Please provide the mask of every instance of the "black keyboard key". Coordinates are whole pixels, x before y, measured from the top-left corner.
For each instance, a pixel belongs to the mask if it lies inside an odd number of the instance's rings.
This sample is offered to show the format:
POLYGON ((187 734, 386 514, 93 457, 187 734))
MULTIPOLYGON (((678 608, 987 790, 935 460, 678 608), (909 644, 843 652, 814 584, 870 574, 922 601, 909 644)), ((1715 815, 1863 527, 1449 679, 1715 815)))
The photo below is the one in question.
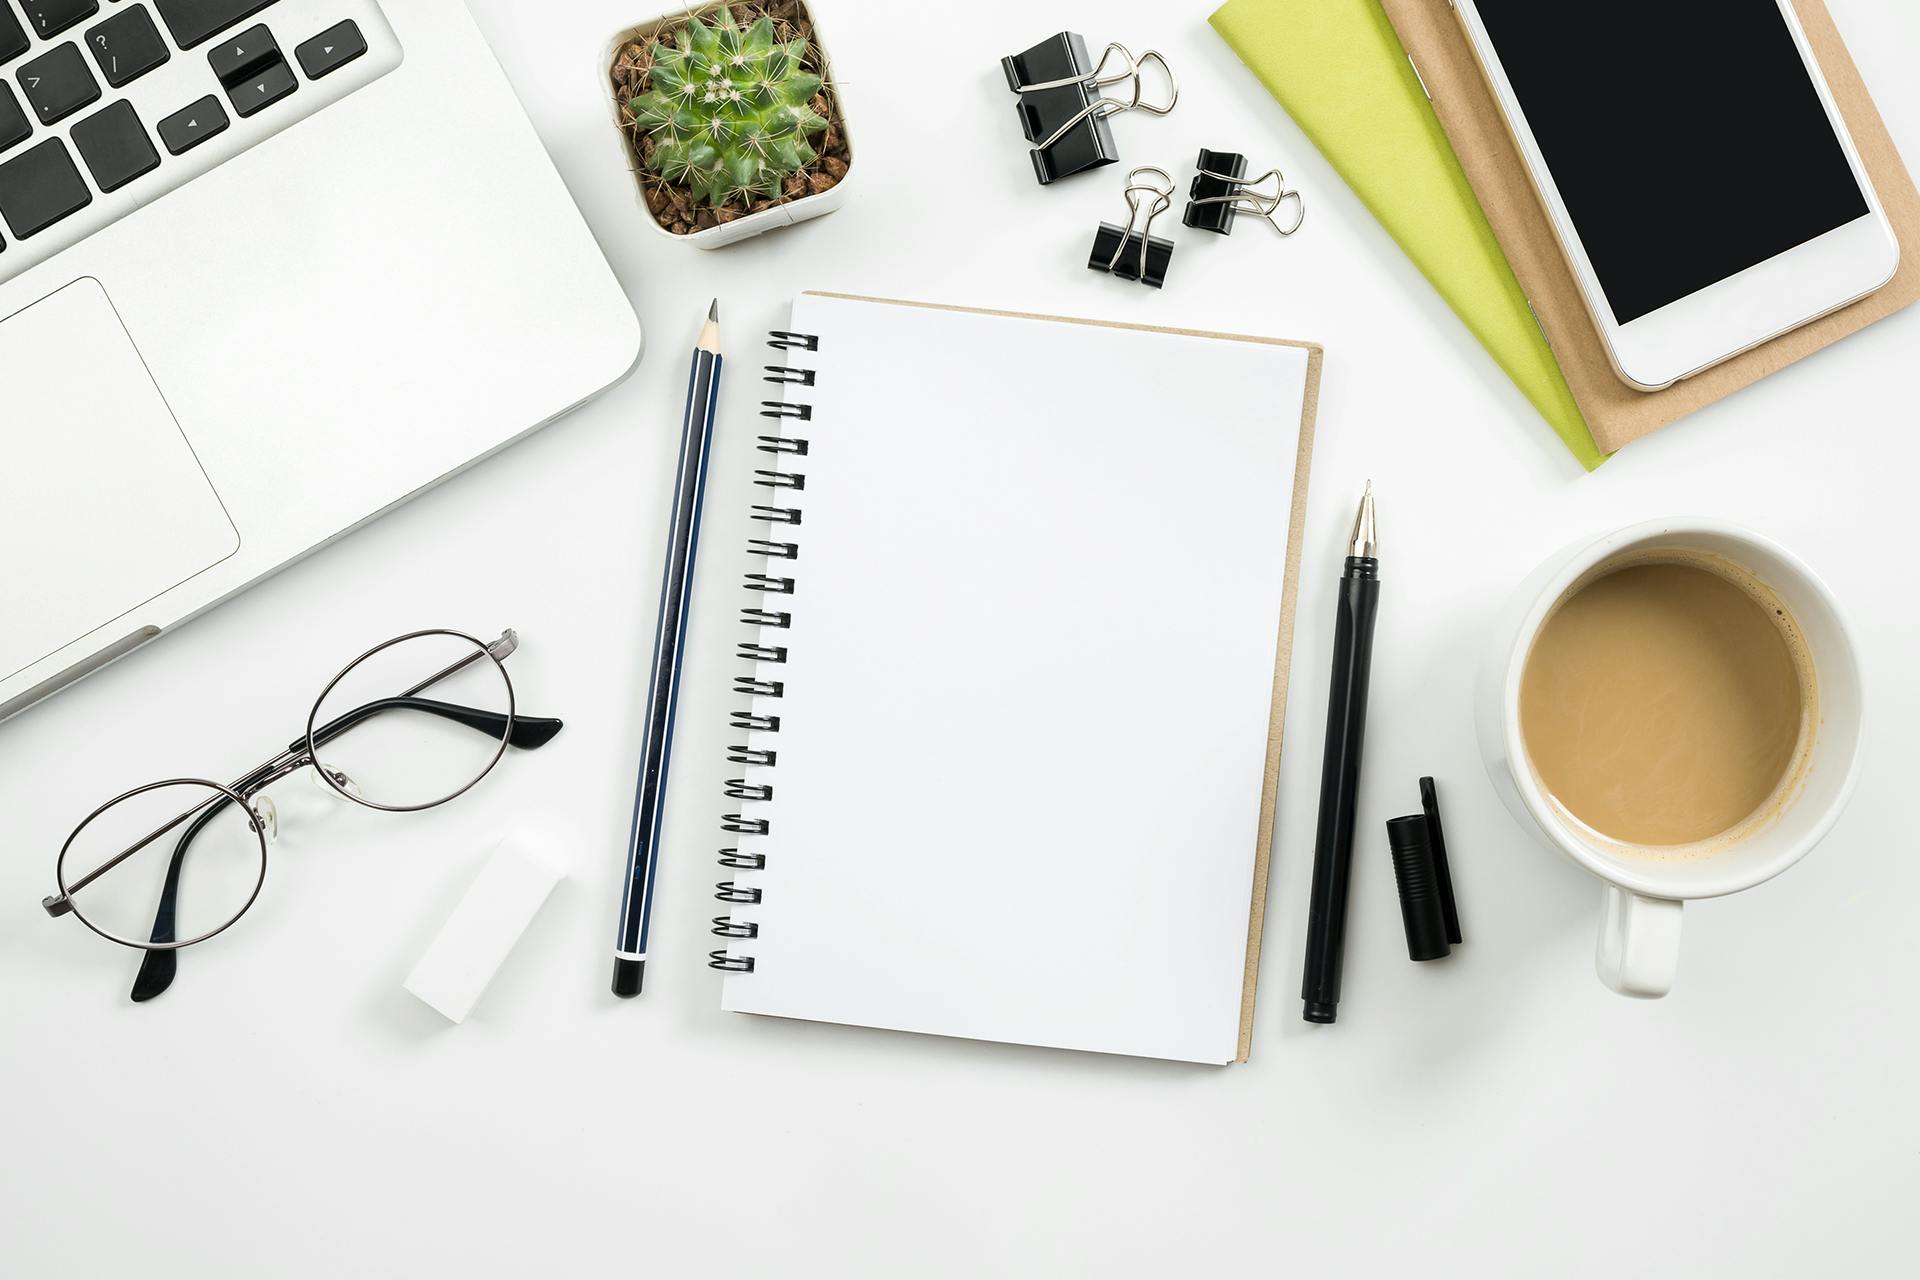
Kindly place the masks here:
POLYGON ((159 166, 159 157, 131 103, 121 99, 74 125, 71 131, 72 141, 102 192, 112 192, 159 166))
POLYGON ((158 132, 169 153, 177 156, 227 129, 230 123, 227 114, 215 96, 208 95, 188 107, 161 120, 158 125, 158 132))
POLYGON ((102 94, 76 44, 67 42, 20 66, 17 76, 18 82, 43 125, 51 125, 97 100, 102 94))
POLYGON ((209 65, 222 86, 229 88, 272 62, 285 60, 269 29, 264 24, 255 26, 212 47, 208 52, 209 65))
POLYGON ((118 89, 168 61, 170 53, 145 5, 134 5, 90 29, 86 34, 86 43, 108 85, 118 89))
POLYGON ((92 196, 61 139, 52 137, 0 165, 0 213, 18 241, 27 239, 91 203, 92 196))
POLYGON ((272 0, 153 0, 180 48, 190 49, 268 7, 272 0))
POLYGON ((357 24, 348 19, 296 47, 296 56, 308 79, 317 80, 359 58, 368 51, 368 46, 357 24))
POLYGON ((41 38, 47 39, 58 35, 99 12, 97 0, 21 0, 21 6, 41 38))
POLYGON ((249 117, 294 92, 297 87, 297 79, 285 60, 275 60, 227 89, 228 95, 236 114, 243 118, 249 117))
POLYGON ((31 125, 13 92, 4 82, 0 82, 0 153, 28 139, 31 133, 31 125))
POLYGON ((0 64, 4 64, 25 53, 30 46, 25 29, 6 4, 0 0, 0 64))

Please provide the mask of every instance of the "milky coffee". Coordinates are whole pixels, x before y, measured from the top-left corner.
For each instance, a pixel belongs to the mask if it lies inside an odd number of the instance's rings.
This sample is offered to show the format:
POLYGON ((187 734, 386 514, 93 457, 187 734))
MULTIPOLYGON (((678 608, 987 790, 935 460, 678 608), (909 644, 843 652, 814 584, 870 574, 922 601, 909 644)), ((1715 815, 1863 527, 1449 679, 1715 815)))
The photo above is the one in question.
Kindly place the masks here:
POLYGON ((1526 754, 1544 788, 1567 814, 1612 844, 1659 856, 1707 856, 1769 820, 1793 793, 1811 749, 1817 697, 1812 664, 1794 619, 1767 588, 1735 565, 1703 553, 1672 550, 1641 553, 1597 567, 1563 596, 1535 639, 1523 672, 1520 712, 1526 754))

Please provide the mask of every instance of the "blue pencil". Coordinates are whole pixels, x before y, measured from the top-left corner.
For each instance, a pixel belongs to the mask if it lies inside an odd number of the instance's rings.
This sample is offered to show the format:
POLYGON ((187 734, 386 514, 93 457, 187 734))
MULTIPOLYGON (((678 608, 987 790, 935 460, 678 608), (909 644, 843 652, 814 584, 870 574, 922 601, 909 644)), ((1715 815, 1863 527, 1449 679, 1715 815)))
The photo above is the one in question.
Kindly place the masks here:
POLYGON ((692 360, 654 649, 641 761, 629 841, 626 879, 615 946, 614 994, 627 999, 638 995, 642 990, 677 699, 722 361, 715 299, 700 335, 692 360))

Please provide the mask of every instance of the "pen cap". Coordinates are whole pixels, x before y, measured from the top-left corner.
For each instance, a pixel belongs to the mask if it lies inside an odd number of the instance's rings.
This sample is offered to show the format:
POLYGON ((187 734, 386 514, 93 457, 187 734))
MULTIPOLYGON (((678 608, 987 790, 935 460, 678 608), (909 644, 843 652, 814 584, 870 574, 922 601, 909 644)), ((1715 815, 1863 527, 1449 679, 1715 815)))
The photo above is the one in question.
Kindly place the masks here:
POLYGON ((1387 823, 1388 839, 1410 959, 1418 962, 1443 958, 1450 954, 1446 917, 1435 871, 1427 818, 1424 813, 1390 819, 1387 823))
POLYGON ((1457 945, 1463 941, 1455 898, 1435 782, 1431 776, 1419 779, 1424 814, 1426 819, 1436 881, 1446 925, 1447 937, 1450 943, 1457 945))

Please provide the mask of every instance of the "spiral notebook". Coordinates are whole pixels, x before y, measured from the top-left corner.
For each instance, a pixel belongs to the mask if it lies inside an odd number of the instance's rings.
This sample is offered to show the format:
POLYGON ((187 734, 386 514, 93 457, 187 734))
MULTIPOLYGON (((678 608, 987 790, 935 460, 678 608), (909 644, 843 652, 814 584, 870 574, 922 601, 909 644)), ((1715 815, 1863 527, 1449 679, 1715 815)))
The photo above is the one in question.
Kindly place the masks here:
POLYGON ((810 293, 799 296, 766 365, 745 612, 729 783, 716 967, 726 970, 722 1003, 727 1010, 971 1038, 1211 1063, 1248 1056, 1321 350, 1307 343, 810 293))

